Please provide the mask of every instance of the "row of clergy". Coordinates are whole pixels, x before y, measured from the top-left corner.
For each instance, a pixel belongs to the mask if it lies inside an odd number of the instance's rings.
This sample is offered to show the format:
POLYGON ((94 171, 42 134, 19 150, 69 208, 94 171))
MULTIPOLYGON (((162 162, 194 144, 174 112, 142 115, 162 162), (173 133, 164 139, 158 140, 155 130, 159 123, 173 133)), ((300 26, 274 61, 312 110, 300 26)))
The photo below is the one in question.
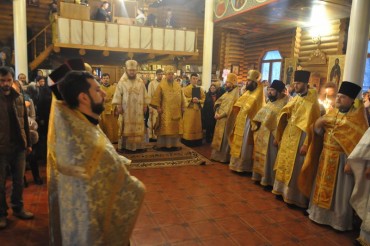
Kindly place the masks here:
POLYGON ((361 146, 357 152, 353 150, 360 141, 368 128, 368 124, 362 102, 356 99, 361 87, 354 83, 345 81, 341 83, 336 99, 336 106, 320 117, 320 110, 316 90, 309 88, 308 83, 310 76, 310 71, 296 71, 294 75, 294 88, 297 95, 289 100, 284 93, 285 84, 281 81, 275 79, 268 88, 268 102, 264 103, 263 86, 260 81, 261 75, 257 70, 251 70, 248 74, 245 93, 239 97, 237 86, 237 75, 229 74, 226 81, 226 92, 215 103, 215 117, 217 121, 212 146, 212 152, 211 159, 228 164, 230 169, 237 172, 252 172, 252 179, 264 186, 272 186, 272 191, 278 198, 282 198, 288 205, 306 209, 310 219, 320 224, 328 225, 337 230, 343 231, 352 229, 353 208, 364 221, 361 236, 363 241, 370 242, 369 207, 368 203, 370 182, 370 162, 350 165, 349 156, 353 159, 365 155, 365 162, 370 159, 369 143, 365 147, 361 146), (353 171, 357 170, 357 176, 353 176, 353 171))
MULTIPOLYGON (((183 88, 175 82, 168 86, 167 81, 173 81, 174 77, 174 73, 169 73, 171 66, 168 66, 165 79, 163 78, 164 72, 160 69, 156 71, 156 78, 150 82, 146 90, 145 84, 138 75, 138 63, 134 60, 129 60, 125 63, 126 69, 124 74, 116 84, 109 84, 109 74, 103 74, 101 81, 101 89, 105 91, 106 95, 104 106, 104 111, 101 116, 100 126, 112 143, 118 142, 118 150, 124 150, 135 151, 145 149, 146 143, 146 134, 147 130, 144 122, 145 112, 149 109, 148 127, 150 140, 156 141, 158 132, 165 132, 166 135, 181 135, 182 139, 192 144, 202 144, 203 135, 201 117, 201 109, 205 99, 205 94, 201 87, 197 87, 198 75, 192 73, 191 82, 187 87, 183 88), (162 89, 171 91, 168 98, 162 98, 171 102, 164 111, 164 114, 170 114, 171 124, 163 125, 166 122, 161 122, 158 111, 153 105, 148 108, 151 101, 158 101, 163 97, 162 89), (163 79, 163 86, 159 87, 163 79)), ((166 146, 169 147, 180 147, 179 143, 176 142, 175 146, 166 146)))

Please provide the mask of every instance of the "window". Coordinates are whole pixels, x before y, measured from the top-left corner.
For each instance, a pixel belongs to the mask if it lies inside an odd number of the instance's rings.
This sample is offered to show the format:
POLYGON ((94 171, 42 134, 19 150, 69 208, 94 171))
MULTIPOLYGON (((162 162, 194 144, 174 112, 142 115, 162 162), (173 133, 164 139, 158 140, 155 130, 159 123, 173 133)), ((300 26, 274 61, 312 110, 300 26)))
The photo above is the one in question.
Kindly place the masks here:
POLYGON ((262 59, 261 66, 262 80, 267 80, 271 82, 276 79, 279 80, 280 78, 281 69, 282 63, 282 57, 279 51, 277 50, 272 50, 274 51, 269 51, 265 53, 264 57, 262 59))
POLYGON ((368 41, 368 53, 366 61, 365 71, 363 85, 363 90, 365 91, 369 89, 370 89, 370 41, 368 41))

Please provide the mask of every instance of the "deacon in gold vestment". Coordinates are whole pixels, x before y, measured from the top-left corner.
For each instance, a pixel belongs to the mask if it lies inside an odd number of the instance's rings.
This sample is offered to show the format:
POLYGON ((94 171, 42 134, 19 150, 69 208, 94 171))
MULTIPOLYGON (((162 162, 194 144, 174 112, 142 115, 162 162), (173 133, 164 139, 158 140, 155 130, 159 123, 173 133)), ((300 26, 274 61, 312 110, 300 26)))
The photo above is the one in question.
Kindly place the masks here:
POLYGON ((219 162, 228 163, 230 160, 230 147, 228 141, 228 137, 230 134, 235 122, 235 116, 234 119, 228 119, 231 114, 233 106, 239 97, 239 92, 237 86, 237 76, 233 73, 229 73, 226 80, 226 92, 214 103, 216 124, 213 139, 211 146, 212 148, 211 159, 219 162))
POLYGON ((369 127, 353 151, 349 156, 347 162, 350 166, 353 172, 355 180, 355 185, 351 197, 350 202, 352 206, 362 221, 361 229, 359 237, 357 240, 361 245, 366 246, 370 246, 370 150, 370 129, 369 127))
POLYGON ((297 182, 304 160, 304 156, 307 152, 308 147, 311 142, 309 131, 310 128, 320 116, 320 110, 316 90, 308 90, 308 83, 310 75, 308 71, 299 70, 295 72, 294 79, 294 85, 295 91, 298 95, 293 98, 282 110, 278 120, 276 136, 276 142, 280 144, 275 164, 274 171, 276 169, 274 186, 272 192, 277 195, 281 195, 286 203, 295 205, 303 208, 307 208, 308 200, 298 188, 297 182))
POLYGON ((192 73, 190 79, 190 84, 183 89, 184 95, 187 101, 187 106, 184 113, 183 118, 184 130, 182 138, 183 138, 183 143, 190 146, 198 146, 202 144, 203 135, 201 114, 201 110, 205 100, 205 94, 202 88, 197 86, 198 78, 198 74, 192 73), (199 88, 200 96, 199 98, 193 95, 193 88, 199 88))
POLYGON ((278 150, 276 145, 274 145, 275 136, 276 136, 277 119, 280 114, 281 110, 288 102, 288 97, 284 94, 285 84, 279 80, 274 80, 267 89, 268 104, 262 108, 261 108, 253 119, 252 124, 252 129, 254 138, 253 169, 252 180, 260 182, 262 186, 273 186, 275 175, 273 170, 278 150))
MULTIPOLYGON (((345 173, 345 166, 347 158, 361 138, 368 127, 367 121, 362 103, 354 103, 356 96, 361 90, 360 86, 350 82, 343 81, 336 97, 336 108, 329 110, 329 112, 317 120, 315 124, 315 133, 324 136, 323 143, 323 148, 321 154, 311 150, 310 148, 302 169, 303 174, 300 179, 307 179, 308 175, 306 170, 311 166, 315 167, 318 166, 315 181, 308 211, 310 219, 320 224, 328 225, 337 230, 343 231, 352 229, 353 218, 353 212, 349 202, 354 185, 353 176, 345 173), (314 157, 319 155, 320 157, 318 161, 314 157)), ((311 187, 311 182, 300 180, 298 185, 311 187)))
POLYGON ((110 84, 110 74, 106 73, 102 75, 101 82, 101 90, 103 90, 106 94, 105 100, 104 103, 104 112, 102 113, 99 125, 103 131, 107 136, 111 143, 117 143, 118 141, 118 120, 116 116, 115 117, 114 107, 112 104, 113 95, 114 95, 117 83, 110 84))
MULTIPOLYGON (((158 114, 156 110, 153 107, 149 106, 149 118, 148 122, 149 134, 149 140, 152 142, 156 141, 157 137, 155 133, 154 125, 157 120, 158 114)), ((148 88, 148 95, 150 100, 152 100, 153 97, 155 92, 163 77, 163 73, 162 69, 158 69, 157 71, 156 69, 156 79, 153 80, 149 83, 148 88)))
POLYGON ((165 73, 166 77, 158 86, 151 101, 150 106, 156 109, 159 115, 156 125, 157 142, 156 147, 159 148, 164 148, 174 150, 178 149, 181 145, 180 142, 181 136, 183 133, 183 123, 182 114, 185 109, 186 105, 186 100, 180 85, 174 81, 174 75, 175 69, 171 66, 167 66, 165 69, 165 73))
MULTIPOLYGON (((93 75, 87 72, 70 71, 62 81, 58 82, 60 93, 65 101, 53 99, 50 116, 48 139, 48 184, 50 227, 50 245, 128 245, 130 237, 142 203, 145 189, 142 183, 126 171, 131 160, 117 154, 115 149, 98 125, 99 114, 104 110, 103 102, 105 93, 101 90, 93 75)), ((55 76, 50 75, 55 82, 55 76)))
POLYGON ((144 115, 147 109, 147 105, 149 104, 149 99, 143 80, 137 77, 137 69, 138 65, 136 61, 132 60, 128 60, 126 63, 126 71, 119 81, 112 101, 112 104, 117 106, 117 111, 119 114, 119 120, 120 128, 119 135, 120 137, 118 145, 118 150, 127 149, 125 150, 133 151, 145 149, 145 130, 144 115))
POLYGON ((253 160, 252 161, 253 149, 253 134, 251 130, 251 121, 259 110, 264 106, 265 101, 263 93, 263 86, 260 82, 261 74, 255 70, 249 70, 246 85, 246 91, 237 101, 234 105, 232 118, 236 116, 236 120, 232 132, 231 132, 229 141, 231 149, 230 153, 231 157, 229 168, 234 171, 239 172, 252 172, 253 160))

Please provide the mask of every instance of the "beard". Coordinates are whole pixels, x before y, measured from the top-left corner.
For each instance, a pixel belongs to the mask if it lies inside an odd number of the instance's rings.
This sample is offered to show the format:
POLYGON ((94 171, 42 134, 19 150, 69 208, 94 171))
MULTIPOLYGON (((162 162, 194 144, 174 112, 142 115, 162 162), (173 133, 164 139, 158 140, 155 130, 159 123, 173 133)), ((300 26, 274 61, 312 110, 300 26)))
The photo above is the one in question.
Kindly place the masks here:
POLYGON ((129 80, 133 80, 136 79, 136 74, 132 76, 128 74, 127 75, 127 76, 129 80))
POLYGON ((272 102, 276 101, 277 99, 277 95, 273 96, 274 95, 268 95, 268 99, 272 102))
POLYGON ((100 115, 104 110, 105 109, 104 104, 104 98, 103 101, 99 103, 95 103, 93 99, 89 93, 87 95, 89 96, 90 100, 90 105, 92 112, 98 115, 100 115))
POLYGON ((246 86, 246 90, 253 91, 257 86, 255 82, 252 83, 246 86))
POLYGON ((0 87, 0 90, 5 92, 9 92, 11 88, 11 86, 2 86, 4 87, 0 87))

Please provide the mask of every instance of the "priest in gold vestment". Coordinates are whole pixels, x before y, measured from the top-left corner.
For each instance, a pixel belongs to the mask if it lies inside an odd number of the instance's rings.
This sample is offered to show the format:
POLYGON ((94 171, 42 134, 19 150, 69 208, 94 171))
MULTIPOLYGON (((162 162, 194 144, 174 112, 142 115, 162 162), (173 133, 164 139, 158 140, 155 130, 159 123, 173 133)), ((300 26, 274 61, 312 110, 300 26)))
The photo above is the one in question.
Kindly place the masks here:
POLYGON ((102 73, 101 84, 101 90, 103 90, 106 94, 105 100, 104 103, 104 108, 105 108, 102 114, 101 113, 101 118, 99 122, 99 125, 103 131, 107 136, 111 143, 117 143, 118 141, 118 120, 116 116, 115 117, 114 107, 112 104, 113 95, 114 95, 117 83, 110 83, 110 76, 108 73, 104 73, 103 75, 102 73))
MULTIPOLYGON (((50 116, 48 139, 48 186, 50 225, 50 245, 129 245, 129 240, 143 200, 145 188, 141 182, 129 174, 127 167, 131 162, 125 157, 118 155, 114 147, 98 125, 99 114, 104 110, 103 101, 106 93, 101 90, 93 75, 87 72, 77 71, 70 71, 65 78, 58 82, 60 94, 56 93, 59 100, 53 99, 50 116)), ((53 81, 57 81, 57 68, 55 77, 52 73, 53 81)), ((53 92, 57 91, 55 85, 53 92)))
MULTIPOLYGON (((317 223, 328 225, 337 230, 344 231, 352 229, 353 217, 352 209, 349 203, 351 193, 354 185, 353 176, 346 173, 345 166, 347 158, 361 138, 368 127, 368 125, 363 105, 355 99, 361 90, 360 86, 351 82, 343 81, 336 97, 336 108, 330 110, 316 121, 314 129, 315 132, 314 139, 316 135, 323 136, 323 146, 321 154, 314 151, 310 151, 310 148, 302 169, 302 178, 305 179, 308 177, 306 169, 310 166, 317 167, 317 172, 312 191, 308 212, 309 218, 317 223), (318 161, 314 156, 320 156, 318 161)), ((299 181, 299 186, 309 186, 306 188, 311 188, 311 182, 305 181, 299 181)))
POLYGON ((349 156, 347 161, 353 173, 355 181, 355 185, 351 197, 350 202, 352 206, 362 221, 360 234, 357 240, 360 245, 366 246, 370 245, 370 129, 369 127, 355 148, 349 156))
MULTIPOLYGON (((151 142, 155 142, 157 138, 154 127, 155 123, 157 120, 158 114, 156 110, 153 107, 149 106, 149 118, 148 122, 149 134, 149 141, 151 142)), ((156 90, 158 86, 162 80, 163 76, 163 71, 162 69, 158 69, 157 71, 156 69, 156 79, 153 80, 149 83, 148 88, 148 95, 150 100, 152 100, 153 97, 156 90)))
POLYGON ((116 105, 119 116, 119 135, 118 150, 124 150, 133 151, 144 150, 146 145, 145 140, 145 132, 146 132, 144 119, 144 115, 147 109, 147 105, 150 103, 145 85, 141 78, 137 77, 137 73, 138 65, 136 61, 132 60, 128 60, 126 63, 126 71, 119 81, 117 85, 115 93, 112 101, 112 105, 116 105))
POLYGON ((262 108, 261 108, 253 119, 252 124, 252 129, 254 138, 253 161, 253 167, 252 180, 257 181, 263 186, 273 186, 275 175, 273 169, 277 154, 277 146, 273 144, 276 136, 277 119, 280 114, 281 110, 288 102, 288 97, 284 94, 285 84, 279 80, 274 80, 267 89, 267 93, 268 103, 262 108))
POLYGON ((202 88, 196 85, 199 79, 197 73, 192 73, 190 79, 190 84, 183 89, 184 95, 187 101, 187 106, 184 113, 183 118, 184 130, 182 138, 183 138, 183 143, 190 146, 199 146, 202 144, 203 134, 202 125, 201 110, 205 100, 205 94, 202 88), (194 95, 194 90, 198 90, 199 95, 194 95))
POLYGON ((310 71, 299 70, 294 73, 294 81, 293 85, 297 94, 294 98, 285 105, 280 114, 278 121, 276 136, 276 141, 279 145, 279 148, 274 168, 275 172, 275 180, 272 192, 278 196, 281 196, 288 205, 293 205, 307 209, 308 200, 298 187, 297 182, 308 147, 311 142, 309 131, 310 128, 320 116, 320 110, 316 90, 308 90, 308 84, 310 76, 310 71))
POLYGON ((236 117, 235 123, 229 139, 231 150, 230 152, 231 156, 229 167, 232 170, 238 172, 252 172, 253 161, 252 157, 253 153, 253 134, 251 130, 251 121, 259 110, 264 106, 265 101, 263 93, 263 86, 260 81, 261 77, 261 73, 255 70, 250 70, 248 73, 246 85, 246 92, 238 99, 233 108, 233 113, 236 117))
POLYGON ((155 132, 157 135, 157 141, 156 148, 160 149, 162 148, 168 150, 178 150, 181 146, 180 140, 183 133, 183 119, 182 115, 186 106, 186 100, 180 85, 174 81, 175 68, 172 66, 167 66, 165 70, 166 79, 165 77, 158 86, 150 103, 150 106, 156 109, 159 115, 156 122, 155 128, 155 132))
POLYGON ((228 73, 226 81, 226 92, 214 103, 216 124, 213 139, 211 146, 212 147, 211 160, 212 160, 224 163, 228 163, 230 160, 230 147, 228 141, 228 137, 230 134, 235 122, 235 116, 234 119, 228 119, 231 114, 233 106, 239 97, 239 92, 237 86, 237 75, 233 73, 228 73))

